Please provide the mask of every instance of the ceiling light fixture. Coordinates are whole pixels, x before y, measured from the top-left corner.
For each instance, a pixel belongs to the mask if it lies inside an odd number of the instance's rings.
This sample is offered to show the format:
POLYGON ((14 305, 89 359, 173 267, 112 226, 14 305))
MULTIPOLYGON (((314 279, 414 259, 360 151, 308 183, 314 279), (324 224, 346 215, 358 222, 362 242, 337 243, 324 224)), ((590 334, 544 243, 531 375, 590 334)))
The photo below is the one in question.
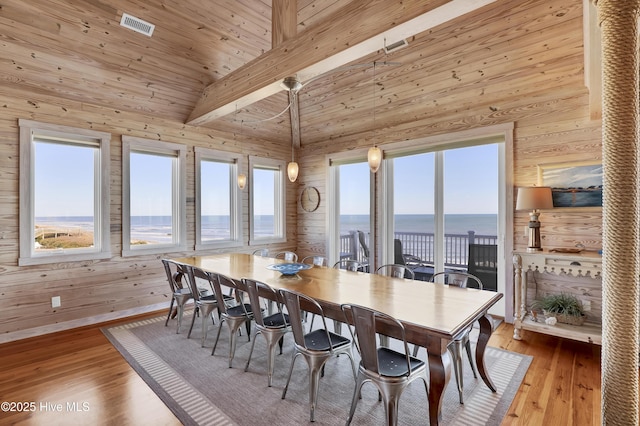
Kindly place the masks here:
MULTIPOLYGON (((295 162, 294 155, 295 150, 294 141, 292 137, 291 146, 291 155, 292 157, 291 162, 289 162, 287 166, 287 170, 288 178, 292 183, 296 181, 298 176, 299 170, 299 166, 297 162, 295 162)), ((298 81, 296 77, 287 77, 282 81, 281 86, 291 93, 291 98, 297 96, 297 91, 302 88, 302 84, 298 81)))
POLYGON ((373 67, 373 131, 373 147, 369 148, 367 157, 369 166, 372 173, 376 173, 379 168, 381 164, 382 158, 382 151, 375 145, 376 139, 376 132, 375 123, 376 119, 375 114, 376 101, 375 100, 376 96, 375 91, 376 62, 374 60, 373 67))
MULTIPOLYGON (((244 190, 246 186, 247 182, 247 175, 243 173, 239 173, 237 177, 237 183, 240 190, 244 190)), ((243 123, 241 120, 240 125, 240 136, 242 136, 242 127, 243 123)), ((237 103, 236 106, 235 119, 237 122, 237 116, 238 112, 237 107, 237 103)), ((240 168, 240 166, 238 163, 237 167, 240 168)), ((234 142, 235 140, 235 133, 234 135, 234 142)))

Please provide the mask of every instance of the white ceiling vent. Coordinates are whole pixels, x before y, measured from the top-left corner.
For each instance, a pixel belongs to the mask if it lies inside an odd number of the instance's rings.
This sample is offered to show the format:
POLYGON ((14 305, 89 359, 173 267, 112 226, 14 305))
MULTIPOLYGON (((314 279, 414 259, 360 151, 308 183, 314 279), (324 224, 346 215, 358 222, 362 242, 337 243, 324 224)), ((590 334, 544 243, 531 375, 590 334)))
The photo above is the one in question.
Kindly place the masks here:
POLYGON ((396 42, 389 45, 385 45, 384 48, 385 53, 391 53, 391 52, 402 48, 408 46, 408 43, 406 39, 400 39, 402 40, 396 42))
POLYGON ((123 13, 120 23, 121 26, 125 27, 142 34, 146 35, 150 37, 155 29, 155 25, 130 15, 126 13, 123 13))

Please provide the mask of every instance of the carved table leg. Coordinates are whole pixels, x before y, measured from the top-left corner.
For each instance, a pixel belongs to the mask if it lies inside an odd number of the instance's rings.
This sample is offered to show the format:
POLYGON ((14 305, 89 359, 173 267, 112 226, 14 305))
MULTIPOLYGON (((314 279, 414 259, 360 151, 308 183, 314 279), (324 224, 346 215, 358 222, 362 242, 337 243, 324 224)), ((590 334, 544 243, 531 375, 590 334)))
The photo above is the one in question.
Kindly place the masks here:
POLYGON ((433 336, 429 336, 427 346, 426 345, 429 371, 429 381, 430 381, 428 398, 429 402, 429 407, 430 425, 438 425, 441 417, 441 409, 443 392, 450 378, 451 372, 451 359, 447 349, 449 341, 433 336))
POLYGON ((493 392, 498 391, 489 376, 485 365, 484 356, 485 350, 492 332, 492 317, 488 314, 484 315, 478 319, 480 327, 480 332, 476 348, 476 364, 481 377, 485 383, 493 392))

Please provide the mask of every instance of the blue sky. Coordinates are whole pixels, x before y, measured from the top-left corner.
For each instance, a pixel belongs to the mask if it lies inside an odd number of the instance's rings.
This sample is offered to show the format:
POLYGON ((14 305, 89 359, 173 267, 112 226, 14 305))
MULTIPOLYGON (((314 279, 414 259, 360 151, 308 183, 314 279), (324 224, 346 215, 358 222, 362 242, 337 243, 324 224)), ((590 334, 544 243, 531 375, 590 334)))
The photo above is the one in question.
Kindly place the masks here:
MULTIPOLYGON (((36 192, 39 203, 36 207, 36 216, 89 216, 93 214, 93 176, 92 149, 39 143, 38 148, 36 170, 36 192), (37 176, 48 176, 44 180, 37 176)), ((445 214, 497 214, 497 145, 483 145, 445 151, 445 214)), ((395 210, 397 214, 433 214, 433 153, 395 158, 395 210)), ((132 180, 139 190, 132 189, 132 215, 171 215, 170 195, 166 192, 171 160, 167 157, 144 155, 133 155, 132 160, 132 180)), ((341 214, 369 214, 369 200, 368 181, 370 173, 366 162, 341 166, 341 182, 347 193, 341 199, 341 214)), ((226 167, 211 167, 203 171, 203 187, 217 186, 217 190, 202 199, 203 214, 228 214, 228 176, 226 167)), ((265 181, 248 182, 255 185, 254 190, 259 197, 273 197, 272 184, 266 175, 265 181)), ((261 202, 267 209, 258 214, 273 214, 273 203, 261 202)))
MULTIPOLYGON (((450 150, 446 151, 444 160, 445 200, 444 213, 449 214, 496 214, 498 210, 498 145, 492 144, 450 150)), ((394 209, 397 214, 434 214, 434 153, 426 153, 394 159, 394 209)), ((341 166, 340 173, 341 186, 349 192, 340 200, 341 214, 369 214, 369 206, 368 180, 370 175, 367 163, 358 163, 341 166)))

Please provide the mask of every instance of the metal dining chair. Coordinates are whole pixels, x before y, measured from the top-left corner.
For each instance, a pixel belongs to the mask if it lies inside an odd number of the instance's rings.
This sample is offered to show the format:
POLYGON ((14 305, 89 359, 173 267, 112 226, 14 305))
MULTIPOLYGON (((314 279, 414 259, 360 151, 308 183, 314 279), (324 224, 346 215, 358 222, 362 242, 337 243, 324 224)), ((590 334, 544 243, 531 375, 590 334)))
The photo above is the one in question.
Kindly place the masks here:
POLYGON ((215 274, 215 278, 211 281, 216 296, 216 300, 221 322, 219 327, 214 345, 211 354, 214 355, 219 339, 222 328, 222 324, 227 324, 229 332, 229 367, 231 369, 237 343, 237 335, 240 327, 245 324, 249 341, 251 340, 251 322, 254 317, 251 305, 246 303, 242 299, 242 288, 236 280, 221 274, 215 274), (229 307, 224 303, 224 294, 222 290, 222 286, 232 289, 236 295, 237 305, 229 307))
POLYGON ((328 266, 328 262, 327 258, 323 256, 311 255, 307 256, 302 259, 301 263, 310 264, 314 266, 315 267, 326 267, 328 266))
POLYGON ((187 279, 188 273, 184 264, 167 259, 161 259, 162 263, 164 267, 169 284, 171 293, 171 300, 165 324, 166 327, 172 315, 175 302, 177 314, 177 328, 176 333, 180 332, 181 325, 185 306, 188 301, 193 298, 190 288, 182 283, 182 279, 187 279))
POLYGON ((415 273, 408 267, 404 265, 396 264, 386 264, 381 266, 376 269, 376 274, 381 275, 397 278, 405 278, 415 280, 415 273))
POLYGON ((283 340, 285 335, 291 331, 289 319, 289 314, 283 313, 281 303, 276 303, 278 312, 267 315, 263 314, 268 311, 272 301, 278 299, 278 295, 277 291, 265 283, 250 279, 243 278, 242 281, 246 288, 253 314, 255 323, 251 348, 244 371, 248 371, 257 336, 263 335, 267 343, 267 363, 268 385, 271 388, 274 368, 276 345, 280 346, 280 354, 282 354, 283 340), (266 298, 260 295, 270 295, 271 297, 266 298))
POLYGON ((297 254, 293 252, 289 251, 284 251, 277 253, 274 257, 274 258, 279 259, 283 259, 288 262, 297 262, 298 258, 297 254))
POLYGON ((303 294, 285 289, 279 289, 278 291, 290 317, 291 325, 295 341, 294 352, 286 384, 282 394, 282 399, 285 399, 296 359, 301 354, 308 366, 310 414, 310 422, 315 421, 315 409, 317 405, 319 382, 323 368, 326 362, 335 355, 343 353, 350 358, 354 379, 356 375, 354 361, 351 348, 353 342, 345 337, 328 331, 323 310, 316 300, 303 294), (321 318, 323 327, 306 333, 303 326, 303 317, 306 310, 321 318), (305 311, 301 311, 301 300, 304 304, 305 311))
MULTIPOLYGON (((211 274, 197 267, 188 265, 186 268, 188 273, 189 283, 194 300, 194 308, 191 323, 187 337, 190 338, 195 321, 196 316, 200 315, 202 320, 201 329, 202 327, 201 346, 204 347, 208 329, 207 324, 207 318, 211 318, 212 323, 215 325, 215 320, 212 314, 218 307, 216 295, 212 283, 213 278, 211 274), (199 287, 198 283, 204 284, 199 287)), ((223 295, 224 303, 229 306, 235 304, 235 298, 230 295, 223 295)))
MULTIPOLYGON (((474 378, 477 378, 477 368, 475 364, 471 349, 470 334, 473 326, 470 326, 458 337, 453 340, 447 347, 453 359, 454 372, 459 394, 459 400, 460 404, 464 404, 463 393, 463 373, 462 352, 463 346, 466 350, 468 359, 471 366, 474 378)), ((446 272, 440 272, 435 274, 430 278, 430 282, 438 282, 452 286, 463 288, 467 288, 470 284, 479 290, 483 290, 483 284, 479 278, 471 274, 460 271, 450 271, 446 272)), ((419 346, 415 346, 413 354, 415 357, 419 349, 419 346)))
MULTIPOLYGON (((351 424, 358 401, 361 397, 361 390, 364 383, 371 382, 377 387, 379 394, 384 403, 387 425, 393 426, 397 425, 399 400, 402 393, 409 384, 418 379, 422 379, 428 396, 428 388, 426 363, 420 359, 410 356, 404 326, 396 318, 370 308, 352 304, 341 305, 346 320, 352 319, 353 328, 348 326, 361 357, 349 415, 345 425, 351 424), (377 346, 376 329, 379 321, 383 322, 386 330, 393 330, 395 334, 403 344, 403 351, 397 351, 384 346, 377 346)), ((425 406, 429 403, 426 397, 425 406)))
POLYGON ((364 266, 366 266, 357 261, 350 259, 341 259, 333 265, 333 268, 338 269, 342 269, 355 272, 363 270, 364 266))
POLYGON ((263 249, 258 249, 254 250, 252 254, 258 256, 264 257, 268 257, 269 255, 269 249, 267 248, 261 248, 263 249))

